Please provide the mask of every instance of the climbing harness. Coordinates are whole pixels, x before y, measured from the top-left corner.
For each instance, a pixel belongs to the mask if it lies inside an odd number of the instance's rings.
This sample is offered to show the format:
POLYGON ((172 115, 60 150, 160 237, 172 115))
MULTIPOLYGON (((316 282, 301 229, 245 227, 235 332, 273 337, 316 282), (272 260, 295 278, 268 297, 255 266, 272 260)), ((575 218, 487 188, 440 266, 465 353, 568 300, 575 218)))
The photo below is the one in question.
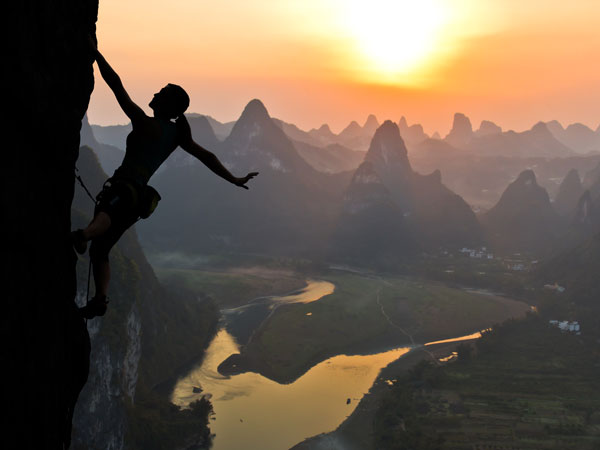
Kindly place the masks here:
MULTIPOLYGON (((96 198, 90 192, 82 178, 77 167, 75 165, 75 177, 88 196, 92 201, 96 207, 101 202, 107 200, 103 198, 111 188, 120 187, 128 191, 132 198, 138 215, 136 220, 148 218, 155 210, 161 198, 160 194, 150 185, 140 186, 124 179, 114 178, 110 178, 104 183, 103 188, 96 198)), ((92 261, 89 257, 87 284, 86 297, 86 308, 90 303, 90 284, 92 268, 92 261)), ((84 319, 86 323, 88 319, 84 319)))

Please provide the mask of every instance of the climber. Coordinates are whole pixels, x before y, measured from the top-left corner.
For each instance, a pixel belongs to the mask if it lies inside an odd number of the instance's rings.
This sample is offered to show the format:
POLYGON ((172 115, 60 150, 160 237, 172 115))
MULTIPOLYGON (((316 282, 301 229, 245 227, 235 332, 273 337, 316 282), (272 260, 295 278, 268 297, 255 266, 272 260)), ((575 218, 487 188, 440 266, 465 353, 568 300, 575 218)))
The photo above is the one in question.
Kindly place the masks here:
POLYGON ((140 218, 147 218, 153 211, 161 197, 148 183, 149 179, 173 151, 179 146, 199 160, 217 175, 235 185, 247 189, 246 183, 259 174, 255 171, 240 178, 233 176, 222 164, 215 155, 193 141, 189 124, 183 114, 189 105, 189 96, 179 85, 169 84, 155 94, 149 105, 153 112, 153 117, 149 117, 128 95, 119 77, 98 50, 96 41, 90 37, 89 44, 102 77, 113 92, 121 108, 131 121, 132 129, 126 140, 126 152, 121 166, 115 170, 114 175, 106 181, 102 190, 98 195, 93 220, 86 228, 72 232, 71 236, 74 248, 80 255, 86 251, 87 243, 91 239, 90 254, 96 291, 94 297, 80 310, 85 319, 104 315, 108 305, 107 296, 110 273, 108 255, 110 250, 126 230, 140 218))

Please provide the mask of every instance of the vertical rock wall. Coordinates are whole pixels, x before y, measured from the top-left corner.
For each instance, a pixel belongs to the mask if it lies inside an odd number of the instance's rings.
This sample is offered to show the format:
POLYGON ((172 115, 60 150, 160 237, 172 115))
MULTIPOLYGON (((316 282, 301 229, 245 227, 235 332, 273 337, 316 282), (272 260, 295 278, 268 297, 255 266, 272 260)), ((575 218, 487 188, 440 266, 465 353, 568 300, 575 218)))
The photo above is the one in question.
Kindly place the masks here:
POLYGON ((87 377, 89 342, 87 331, 75 308, 75 256, 69 243, 70 211, 74 185, 73 170, 79 147, 79 132, 93 86, 92 58, 87 48, 87 35, 94 32, 98 6, 97 0, 70 0, 44 1, 20 0, 5 6, 6 51, 3 66, 7 77, 3 106, 7 116, 2 151, 3 166, 0 193, 2 216, 2 283, 3 313, 0 317, 0 332, 3 338, 2 362, 5 379, 2 384, 4 404, 10 420, 3 423, 3 448, 66 448, 70 435, 70 414, 79 391, 87 377))

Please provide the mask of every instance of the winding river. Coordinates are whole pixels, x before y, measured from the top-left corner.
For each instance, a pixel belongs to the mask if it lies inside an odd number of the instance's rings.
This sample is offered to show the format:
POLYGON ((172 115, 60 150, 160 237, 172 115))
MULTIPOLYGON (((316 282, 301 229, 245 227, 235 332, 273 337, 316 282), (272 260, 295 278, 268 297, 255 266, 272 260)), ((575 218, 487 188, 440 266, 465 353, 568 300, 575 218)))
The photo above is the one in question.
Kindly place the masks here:
MULTIPOLYGON (((210 396, 215 414, 210 426, 215 436, 213 450, 238 450, 244 448, 270 450, 288 449, 308 437, 333 430, 351 414, 364 394, 370 389, 381 369, 408 352, 410 347, 399 348, 376 354, 351 356, 339 355, 326 360, 316 365, 293 383, 282 385, 255 373, 245 373, 229 377, 221 376, 217 370, 218 365, 232 354, 239 353, 239 346, 226 329, 222 328, 216 335, 207 350, 202 364, 178 380, 171 397, 172 402, 183 407, 204 395, 210 396), (200 386, 203 392, 194 392, 200 386)), ((315 301, 333 291, 334 285, 327 282, 309 280, 307 288, 290 296, 270 298, 275 302, 306 302, 315 301)))

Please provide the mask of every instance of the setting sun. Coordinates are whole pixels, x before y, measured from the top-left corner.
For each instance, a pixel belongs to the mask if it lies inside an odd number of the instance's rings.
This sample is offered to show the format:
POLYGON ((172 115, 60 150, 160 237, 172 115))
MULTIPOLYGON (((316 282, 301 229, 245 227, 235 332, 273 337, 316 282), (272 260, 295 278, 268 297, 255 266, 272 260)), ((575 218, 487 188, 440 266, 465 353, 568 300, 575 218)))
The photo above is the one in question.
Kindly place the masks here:
POLYGON ((436 0, 423 0, 419 2, 391 0, 376 0, 367 3, 362 1, 355 0, 344 2, 346 25, 350 34, 355 40, 366 61, 371 64, 363 70, 378 81, 411 83, 410 76, 411 72, 426 64, 440 41, 442 29, 447 19, 447 15, 442 4, 436 0))

